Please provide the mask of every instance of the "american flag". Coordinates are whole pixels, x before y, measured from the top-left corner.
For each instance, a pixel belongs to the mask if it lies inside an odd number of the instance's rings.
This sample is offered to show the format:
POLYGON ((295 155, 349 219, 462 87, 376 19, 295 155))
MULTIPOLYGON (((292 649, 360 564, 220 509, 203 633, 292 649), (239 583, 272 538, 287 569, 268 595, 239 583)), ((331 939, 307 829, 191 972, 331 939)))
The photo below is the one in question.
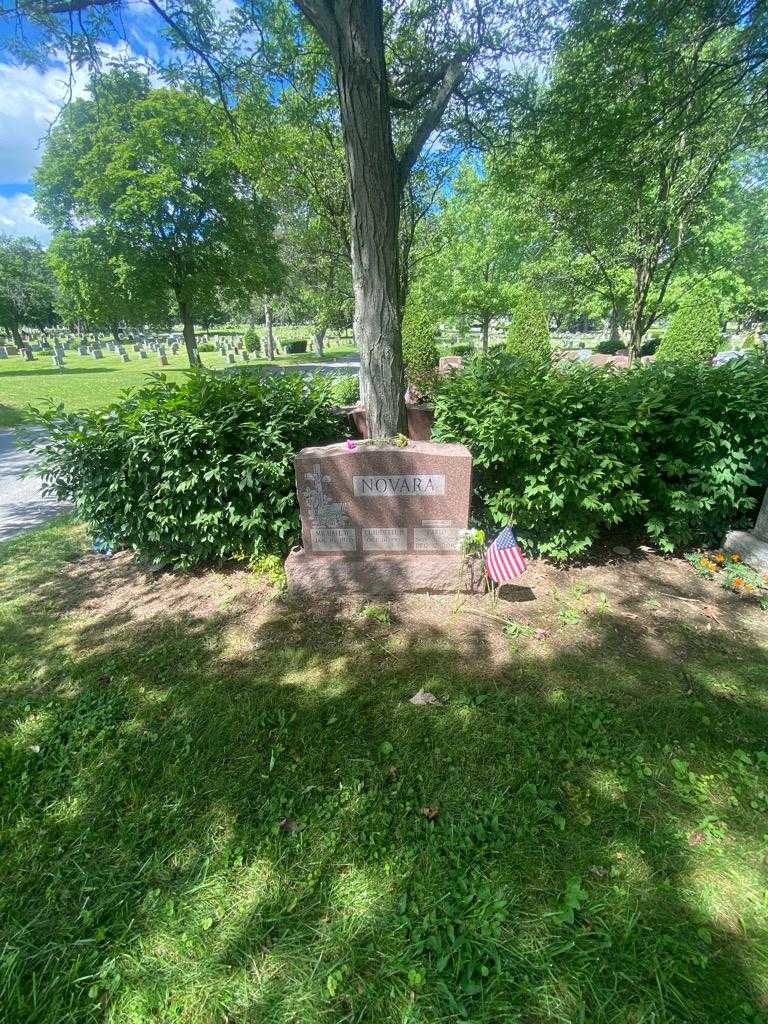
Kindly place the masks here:
POLYGON ((507 526, 499 533, 485 552, 485 565, 488 576, 497 584, 509 582, 521 576, 526 567, 526 562, 514 532, 511 527, 507 526))

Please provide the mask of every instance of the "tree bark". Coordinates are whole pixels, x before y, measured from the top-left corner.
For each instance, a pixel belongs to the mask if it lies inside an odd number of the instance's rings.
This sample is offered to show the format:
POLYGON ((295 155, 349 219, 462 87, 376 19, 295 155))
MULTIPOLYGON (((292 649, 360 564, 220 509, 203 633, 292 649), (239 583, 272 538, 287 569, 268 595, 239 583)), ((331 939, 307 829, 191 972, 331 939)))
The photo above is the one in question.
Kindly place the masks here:
POLYGON ((19 329, 17 325, 11 325, 10 328, 11 334, 14 340, 15 344, 18 348, 22 347, 22 340, 21 335, 19 329))
POLYGON ((111 325, 111 329, 113 336, 115 342, 119 342, 120 338, 120 328, 115 324, 111 325))
POLYGON ((322 358, 324 354, 324 339, 328 328, 325 325, 317 326, 314 332, 314 345, 317 356, 322 358))
POLYGON ((266 301, 264 304, 265 330, 266 337, 265 340, 265 350, 266 358, 271 361, 274 359, 274 339, 272 323, 272 308, 266 301))
POLYGON ((487 354, 488 350, 489 334, 490 316, 483 316, 481 321, 482 333, 481 332, 482 348, 483 354, 487 354))
POLYGON ((197 349, 194 330, 194 325, 191 307, 187 301, 179 300, 179 306, 180 314, 183 326, 183 336, 190 367, 195 368, 203 366, 197 349))
POLYGON ((629 366, 633 365, 639 357, 642 340, 646 327, 644 315, 654 267, 645 262, 640 262, 635 266, 633 276, 633 301, 630 315, 628 352, 629 356, 629 366))
POLYGON ((381 5, 373 0, 361 0, 346 7, 337 38, 336 71, 346 157, 351 219, 352 276, 355 301, 355 335, 360 349, 361 373, 367 405, 369 437, 387 437, 406 432, 399 290, 399 191, 398 172, 392 140, 387 75, 385 67, 381 5))
POLYGON ((366 395, 368 429, 371 437, 388 437, 406 430, 401 334, 401 307, 398 235, 401 193, 427 140, 438 125, 452 96, 465 76, 469 53, 461 51, 448 61, 439 80, 432 83, 431 97, 398 160, 395 155, 392 137, 390 94, 385 55, 382 0, 293 0, 329 48, 335 65, 350 201, 351 252, 355 303, 354 331, 361 357, 361 392, 366 395))
POLYGON ((610 321, 610 340, 612 344, 617 345, 621 343, 620 326, 620 318, 618 310, 614 307, 611 312, 610 321))
POLYGON ((332 4, 309 0, 296 0, 298 6, 313 24, 330 49, 334 61, 341 116, 350 203, 351 250, 354 299, 354 333, 360 351, 362 392, 366 397, 368 430, 372 438, 406 433, 406 418, 402 356, 398 236, 401 188, 423 143, 419 134, 406 152, 408 159, 401 167, 396 160, 392 139, 388 78, 385 61, 382 0, 347 0, 332 4))

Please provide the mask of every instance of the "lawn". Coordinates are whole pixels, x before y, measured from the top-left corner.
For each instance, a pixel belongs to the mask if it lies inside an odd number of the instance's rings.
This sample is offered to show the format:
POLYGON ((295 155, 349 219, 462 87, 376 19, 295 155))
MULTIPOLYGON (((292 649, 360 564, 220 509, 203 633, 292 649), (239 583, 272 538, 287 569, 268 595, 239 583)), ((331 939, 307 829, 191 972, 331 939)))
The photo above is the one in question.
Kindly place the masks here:
POLYGON ((680 562, 638 552, 628 559, 567 572, 535 564, 512 601, 416 597, 385 605, 290 601, 239 566, 187 576, 145 574, 125 552, 109 560, 89 552, 82 529, 65 521, 0 545, 0 998, 4 1022, 188 1022, 192 1024, 432 1024, 436 1022, 642 1024, 762 1021, 768 1005, 768 702, 768 617, 757 602, 721 591, 680 562), (440 702, 420 707, 409 700, 423 686, 440 702))
MULTIPOLYGON (((17 426, 26 419, 28 405, 43 404, 50 400, 63 403, 66 409, 96 408, 116 399, 124 389, 139 385, 148 372, 163 372, 172 379, 180 379, 189 366, 187 357, 183 349, 174 357, 168 348, 169 366, 161 367, 157 356, 153 354, 143 361, 129 348, 130 363, 123 363, 118 356, 104 350, 104 359, 97 361, 89 356, 81 356, 75 351, 66 353, 64 369, 54 369, 50 356, 38 353, 34 363, 27 363, 18 355, 0 361, 0 428, 17 426)), ((335 339, 327 348, 324 361, 332 361, 355 351, 345 339, 335 339)), ((284 365, 317 361, 315 354, 310 351, 305 354, 278 357, 274 362, 284 365)), ((201 359, 208 368, 220 368, 227 365, 226 359, 215 352, 204 352, 201 359)), ((267 363, 264 359, 252 360, 251 363, 267 363)))

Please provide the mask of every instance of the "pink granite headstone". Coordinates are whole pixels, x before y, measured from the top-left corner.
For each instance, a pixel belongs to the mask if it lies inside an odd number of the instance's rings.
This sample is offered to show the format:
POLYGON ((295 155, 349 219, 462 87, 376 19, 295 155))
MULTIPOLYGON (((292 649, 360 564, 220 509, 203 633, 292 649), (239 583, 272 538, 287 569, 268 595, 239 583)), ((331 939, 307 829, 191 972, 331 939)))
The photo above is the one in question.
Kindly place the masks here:
POLYGON ((463 368, 463 360, 461 356, 457 355, 440 356, 438 367, 438 372, 442 375, 446 375, 450 373, 463 368))
POLYGON ((290 591, 357 591, 369 593, 420 591, 450 592, 464 588, 462 543, 467 530, 470 503, 472 456, 463 445, 411 441, 405 446, 360 444, 351 449, 346 443, 302 450, 295 458, 296 483, 301 515, 303 547, 287 557, 286 570, 290 591))

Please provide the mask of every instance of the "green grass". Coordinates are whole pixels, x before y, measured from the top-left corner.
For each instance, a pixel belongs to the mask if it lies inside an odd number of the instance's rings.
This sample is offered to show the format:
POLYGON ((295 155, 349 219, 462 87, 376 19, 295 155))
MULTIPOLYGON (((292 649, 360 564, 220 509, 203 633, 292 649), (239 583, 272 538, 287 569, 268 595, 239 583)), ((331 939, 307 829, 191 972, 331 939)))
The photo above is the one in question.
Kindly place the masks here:
POLYGON ((229 1024, 432 1024, 436 1022, 641 1024, 761 1022, 768 997, 768 900, 765 865, 768 848, 768 653, 763 639, 744 631, 741 642, 689 629, 663 652, 648 643, 644 619, 614 621, 610 608, 580 641, 543 656, 533 642, 499 666, 492 663, 480 632, 459 650, 448 613, 444 630, 370 611, 345 613, 275 601, 234 640, 235 612, 225 598, 215 614, 198 618, 168 606, 131 624, 120 601, 99 614, 94 603, 111 590, 105 562, 74 579, 67 566, 85 543, 78 528, 62 523, 0 546, 0 1003, 5 1024, 86 1022, 229 1024), (440 697, 441 706, 413 707, 407 700, 421 686, 440 697))
MULTIPOLYGON (((66 352, 64 369, 53 368, 50 355, 39 353, 31 364, 16 356, 0 361, 0 428, 15 427, 27 419, 28 406, 44 404, 50 400, 63 403, 68 410, 100 407, 117 398, 124 389, 140 385, 148 372, 162 372, 172 379, 180 379, 189 366, 184 349, 174 357, 167 348, 169 366, 160 368, 158 357, 152 353, 147 360, 142 360, 129 348, 130 363, 125 364, 117 356, 105 350, 103 359, 98 361, 89 356, 80 356, 76 351, 66 352)), ((324 361, 331 361, 355 351, 347 342, 335 340, 326 350, 324 361)), ((275 362, 284 365, 318 360, 313 351, 304 354, 277 357, 275 362)), ((226 359, 213 352, 203 352, 202 359, 207 368, 220 368, 228 365, 226 359)), ((267 363, 264 359, 251 359, 251 363, 267 363)), ((278 340, 285 340, 278 330, 278 340)))

